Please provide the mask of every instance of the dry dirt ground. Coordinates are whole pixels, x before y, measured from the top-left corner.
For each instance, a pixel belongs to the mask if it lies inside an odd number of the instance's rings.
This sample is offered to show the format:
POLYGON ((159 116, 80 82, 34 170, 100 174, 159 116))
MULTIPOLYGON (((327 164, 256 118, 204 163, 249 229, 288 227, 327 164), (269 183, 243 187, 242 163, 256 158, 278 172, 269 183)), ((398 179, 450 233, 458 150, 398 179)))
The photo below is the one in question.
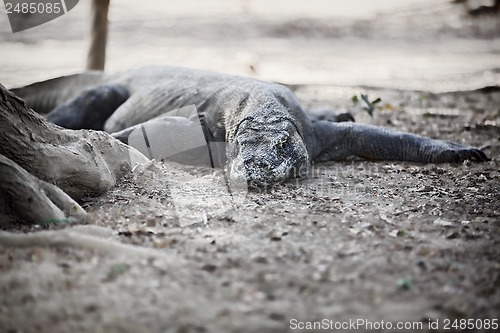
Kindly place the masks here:
MULTIPOLYGON (((396 324, 416 325, 407 332, 458 331, 452 327, 454 319, 492 319, 500 317, 500 140, 500 91, 496 88, 455 92, 434 92, 380 87, 350 86, 327 83, 290 85, 306 108, 330 107, 339 112, 351 111, 359 122, 365 122, 480 147, 492 158, 491 162, 435 165, 350 160, 345 162, 315 165, 311 178, 291 181, 264 191, 253 191, 232 201, 225 191, 220 170, 159 163, 125 177, 113 190, 82 202, 89 215, 86 220, 47 226, 1 226, 11 232, 60 235, 55 246, 32 239, 29 246, 15 247, 0 242, 0 332, 287 332, 307 322, 321 321, 329 331, 396 331, 396 324), (372 118, 358 105, 354 105, 350 97, 362 93, 383 99, 372 118), (350 321, 368 320, 377 328, 384 320, 386 329, 371 329, 360 321, 356 329, 336 329, 336 324, 350 321), (428 322, 439 323, 438 330, 431 330, 428 322), (450 319, 449 331, 443 325, 450 319)), ((440 71, 437 64, 414 84, 438 91, 451 86, 480 88, 498 79, 498 40, 469 22, 465 29, 438 29, 439 33, 460 35, 464 42, 450 41, 452 49, 464 44, 481 47, 460 59, 465 69, 461 74, 459 61, 440 71)), ((318 31, 333 31, 327 20, 308 30, 309 24, 293 21, 288 28, 320 43, 339 43, 338 36, 318 35, 318 31)), ((379 18, 344 26, 345 34, 362 31, 369 36, 354 36, 353 43, 372 43, 368 27, 384 27, 379 18)), ((2 74, 11 85, 29 82, 30 76, 14 59, 2 74)), ((246 24, 265 45, 270 23, 249 20, 246 24)), ((406 80, 421 68, 409 61, 407 70, 395 74, 396 85, 411 86, 406 80)), ((273 53, 263 51, 256 75, 263 76, 273 53)), ((0 34, 2 44, 17 48, 29 47, 10 40, 7 34, 0 34)), ((289 80, 283 72, 275 79, 296 84, 299 78, 289 80)), ((378 82, 377 74, 367 74, 368 83, 378 82)), ((402 67, 406 58, 394 56, 402 67)), ((436 46, 438 57, 446 46, 436 46)), ((447 60, 462 56, 452 53, 447 60)), ((326 56, 316 52, 317 60, 326 56)), ((331 66, 340 66, 333 58, 331 66)), ((222 52, 214 45, 214 53, 222 52)))

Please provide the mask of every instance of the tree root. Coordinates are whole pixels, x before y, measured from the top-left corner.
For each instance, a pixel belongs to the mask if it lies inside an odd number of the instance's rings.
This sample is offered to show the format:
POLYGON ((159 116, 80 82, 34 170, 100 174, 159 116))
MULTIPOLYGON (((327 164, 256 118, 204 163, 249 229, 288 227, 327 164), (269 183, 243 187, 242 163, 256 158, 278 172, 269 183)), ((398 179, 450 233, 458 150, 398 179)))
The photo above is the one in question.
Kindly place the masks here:
POLYGON ((0 211, 2 215, 2 220, 6 221, 14 218, 23 223, 47 223, 61 221, 65 220, 67 216, 77 216, 85 215, 85 211, 70 197, 64 192, 55 186, 39 179, 33 176, 9 159, 4 156, 0 155, 0 173, 2 180, 0 183, 0 187, 2 202, 4 206, 0 211))
POLYGON ((76 200, 87 195, 96 195, 114 186, 117 178, 130 171, 135 162, 145 163, 149 160, 134 149, 124 144, 103 132, 84 130, 67 130, 46 122, 43 118, 27 107, 23 101, 0 85, 0 154, 4 155, 33 175, 47 182, 55 184, 76 200))
POLYGON ((95 196, 113 187, 121 176, 130 171, 136 163, 146 163, 150 161, 139 152, 115 139, 106 133, 86 130, 74 131, 61 128, 47 122, 40 116, 26 106, 25 102, 6 89, 0 83, 0 191, 0 224, 5 222, 38 223, 63 220, 68 216, 83 215, 83 209, 75 202, 85 196, 95 196))
POLYGON ((73 247, 96 252, 103 255, 108 255, 117 257, 138 258, 155 258, 174 262, 174 258, 165 253, 157 250, 121 243, 108 239, 114 232, 110 229, 94 226, 78 226, 70 229, 42 231, 25 234, 17 234, 9 232, 0 231, 0 246, 15 248, 46 247, 48 248, 61 246, 66 247, 73 247))

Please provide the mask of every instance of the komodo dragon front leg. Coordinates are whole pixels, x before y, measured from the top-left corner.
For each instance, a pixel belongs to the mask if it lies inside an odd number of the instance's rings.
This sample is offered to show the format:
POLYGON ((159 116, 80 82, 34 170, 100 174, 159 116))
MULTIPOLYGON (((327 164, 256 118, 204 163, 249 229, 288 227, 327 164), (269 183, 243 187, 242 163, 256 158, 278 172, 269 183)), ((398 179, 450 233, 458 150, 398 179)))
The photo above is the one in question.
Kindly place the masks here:
POLYGON ((334 123, 326 121, 320 121, 313 123, 316 140, 315 162, 323 162, 333 160, 343 160, 352 156, 356 156, 371 160, 383 160, 404 161, 420 163, 434 163, 461 162, 465 160, 470 160, 482 162, 490 160, 485 153, 478 149, 461 145, 456 143, 434 139, 409 133, 395 131, 387 128, 351 123, 334 123))

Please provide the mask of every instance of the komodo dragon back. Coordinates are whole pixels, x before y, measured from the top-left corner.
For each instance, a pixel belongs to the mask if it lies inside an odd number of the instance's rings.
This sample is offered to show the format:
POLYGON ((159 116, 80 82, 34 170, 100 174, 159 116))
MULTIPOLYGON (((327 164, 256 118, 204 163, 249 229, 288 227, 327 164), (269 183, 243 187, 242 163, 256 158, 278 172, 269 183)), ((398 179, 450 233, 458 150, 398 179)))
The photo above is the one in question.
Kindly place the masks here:
POLYGON ((102 84, 105 80, 105 74, 99 71, 88 71, 88 72, 70 75, 51 79, 44 81, 34 83, 24 87, 11 89, 12 92, 26 101, 28 105, 37 112, 43 114, 48 113, 58 106, 76 97, 84 90, 97 85, 102 84))

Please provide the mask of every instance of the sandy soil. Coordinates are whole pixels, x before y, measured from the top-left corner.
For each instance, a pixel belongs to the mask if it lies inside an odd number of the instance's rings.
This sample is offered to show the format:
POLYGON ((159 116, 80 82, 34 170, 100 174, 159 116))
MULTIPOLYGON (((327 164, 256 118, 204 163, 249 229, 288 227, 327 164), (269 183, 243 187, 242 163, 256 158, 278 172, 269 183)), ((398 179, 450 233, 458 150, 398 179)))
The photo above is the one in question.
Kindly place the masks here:
MULTIPOLYGON (((474 90, 499 82, 498 25, 487 19, 481 24, 460 17, 452 21, 447 4, 377 15, 366 10, 361 17, 345 17, 334 20, 314 12, 299 20, 293 12, 284 18, 268 19, 255 0, 245 9, 233 8, 233 21, 220 21, 222 10, 195 16, 175 11, 166 22, 148 18, 152 11, 137 10, 149 20, 132 19, 126 15, 126 0, 114 12, 109 67, 113 71, 151 62, 187 65, 261 77, 289 83, 305 107, 313 109, 328 106, 339 112, 351 111, 359 122, 370 123, 481 147, 493 160, 484 164, 422 165, 407 163, 352 161, 315 165, 311 178, 287 183, 262 192, 253 191, 237 202, 227 200, 220 185, 221 171, 167 163, 128 176, 114 189, 82 204, 89 213, 87 220, 48 226, 1 226, 15 233, 52 232, 64 236, 69 231, 95 241, 96 247, 41 244, 19 248, 0 244, 0 332, 292 332, 294 322, 367 320, 373 323, 391 322, 393 329, 372 330, 361 324, 356 331, 396 331, 397 322, 418 325, 408 332, 429 332, 429 322, 439 321, 438 331, 444 331, 445 319, 500 318, 500 186, 500 93, 498 89, 474 90), (383 100, 372 118, 350 99, 361 92, 383 100), (192 217, 183 217, 182 207, 194 212, 192 217), (138 48, 127 47, 126 43, 137 43, 138 48), (196 29, 201 19, 204 29, 196 29), (185 198, 193 198, 186 206, 185 198)), ((48 38, 57 23, 14 37, 6 31, 0 31, 1 81, 9 87, 78 70, 83 62, 84 36, 63 16, 60 21, 66 32, 48 38)), ((73 20, 84 23, 85 16, 82 10, 73 20)))

